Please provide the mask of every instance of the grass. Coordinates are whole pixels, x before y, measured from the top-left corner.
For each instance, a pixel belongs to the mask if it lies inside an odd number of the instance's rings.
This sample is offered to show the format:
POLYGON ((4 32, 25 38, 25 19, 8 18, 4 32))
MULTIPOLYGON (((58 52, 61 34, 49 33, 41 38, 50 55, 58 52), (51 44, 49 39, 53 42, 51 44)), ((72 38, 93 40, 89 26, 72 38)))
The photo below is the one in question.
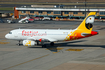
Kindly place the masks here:
MULTIPOLYGON (((68 2, 70 3, 52 3, 48 2, 44 3, 46 2, 41 3, 37 3, 33 2, 35 3, 29 2, 0 2, 0 4, 24 4, 31 5, 35 4, 40 5, 38 4, 43 5, 47 5, 45 4, 50 5, 62 5, 60 4, 65 5, 83 5, 86 4, 82 2, 80 3, 75 3, 77 2, 72 3, 68 2)), ((87 3, 88 5, 95 4, 105 4, 105 2, 101 3, 87 3)))
POLYGON ((14 10, 13 7, 0 7, 0 10, 3 10, 10 11, 8 10, 13 11, 14 10))
POLYGON ((43 5, 62 5, 60 4, 66 5, 70 5, 79 4, 80 5, 85 3, 37 3, 33 2, 35 3, 29 2, 31 3, 27 2, 0 2, 0 4, 24 4, 31 5, 35 4, 40 5, 38 4, 43 5))
MULTIPOLYGON (((62 5, 60 4, 65 5, 84 5, 84 3, 75 3, 77 2, 73 3, 47 3, 49 2, 43 3, 37 3, 33 2, 35 3, 29 2, 0 2, 0 4, 17 4, 21 5, 19 4, 26 5, 62 5)), ((0 7, 0 10, 8 10, 6 11, 10 10, 13 11, 14 10, 13 7, 0 7)), ((104 2, 102 3, 87 3, 87 5, 96 4, 105 4, 104 2)), ((101 7, 101 8, 105 8, 105 7, 101 7)), ((79 6, 79 8, 80 8, 80 7, 79 6)), ((81 8, 82 8, 82 7, 81 6, 81 8)), ((84 7, 83 6, 83 8, 84 8, 84 7)), ((98 7, 97 6, 97 8, 98 8, 98 7)), ((99 8, 100 8, 100 7, 99 6, 99 8)))

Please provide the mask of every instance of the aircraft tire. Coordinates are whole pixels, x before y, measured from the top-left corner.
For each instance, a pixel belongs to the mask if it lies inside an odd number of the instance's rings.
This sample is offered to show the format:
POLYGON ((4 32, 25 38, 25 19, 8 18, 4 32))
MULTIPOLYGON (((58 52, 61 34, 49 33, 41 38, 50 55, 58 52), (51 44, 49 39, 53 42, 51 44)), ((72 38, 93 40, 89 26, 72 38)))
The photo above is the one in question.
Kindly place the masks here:
POLYGON ((54 46, 54 42, 51 42, 50 45, 53 46, 54 46))
POLYGON ((45 43, 43 46, 42 44, 42 48, 46 48, 46 47, 45 43))

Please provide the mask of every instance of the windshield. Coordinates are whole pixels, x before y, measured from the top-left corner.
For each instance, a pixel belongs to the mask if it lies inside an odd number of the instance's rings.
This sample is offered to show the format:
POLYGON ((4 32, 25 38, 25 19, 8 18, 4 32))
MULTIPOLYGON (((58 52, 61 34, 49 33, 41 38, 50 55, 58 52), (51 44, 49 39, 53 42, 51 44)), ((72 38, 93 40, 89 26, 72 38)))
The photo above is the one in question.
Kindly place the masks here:
POLYGON ((12 32, 9 32, 9 34, 12 34, 12 32))

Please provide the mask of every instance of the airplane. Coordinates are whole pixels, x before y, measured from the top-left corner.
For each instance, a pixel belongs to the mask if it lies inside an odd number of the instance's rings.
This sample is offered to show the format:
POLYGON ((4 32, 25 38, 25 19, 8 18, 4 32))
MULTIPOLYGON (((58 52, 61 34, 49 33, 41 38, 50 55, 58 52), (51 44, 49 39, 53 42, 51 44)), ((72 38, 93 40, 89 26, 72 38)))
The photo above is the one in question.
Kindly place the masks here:
POLYGON ((33 19, 28 16, 24 18, 23 18, 17 22, 21 23, 25 23, 34 22, 34 19, 33 19))
POLYGON ((18 21, 20 23, 24 23, 22 22, 28 23, 28 21, 27 20, 31 17, 28 16, 18 21))
POLYGON ((7 35, 6 33, 5 38, 10 39, 17 40, 19 41, 18 45, 20 45, 20 41, 22 41, 22 44, 25 46, 32 46, 39 45, 39 42, 41 42, 42 48, 45 48, 46 47, 45 42, 50 42, 50 45, 53 46, 54 46, 54 42, 61 41, 70 41, 84 38, 96 35, 99 33, 96 31, 92 31, 94 21, 96 12, 90 12, 88 15, 79 26, 75 29, 71 30, 53 29, 17 29, 10 31, 7 35))

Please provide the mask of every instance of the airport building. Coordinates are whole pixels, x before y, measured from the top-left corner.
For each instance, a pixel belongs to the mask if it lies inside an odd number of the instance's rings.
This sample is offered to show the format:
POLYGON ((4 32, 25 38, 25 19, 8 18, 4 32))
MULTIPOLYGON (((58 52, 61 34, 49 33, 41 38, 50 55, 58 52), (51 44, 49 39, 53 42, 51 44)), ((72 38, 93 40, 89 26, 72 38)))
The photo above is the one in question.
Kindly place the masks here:
POLYGON ((22 18, 28 15, 29 15, 34 18, 37 17, 43 18, 44 17, 57 18, 57 17, 61 19, 83 19, 85 16, 85 10, 87 15, 88 13, 94 11, 92 12, 97 12, 96 17, 96 19, 100 19, 100 16, 102 20, 103 19, 105 18, 105 9, 93 8, 95 9, 87 8, 89 9, 81 8, 64 8, 51 6, 45 7, 44 6, 40 7, 28 7, 24 6, 26 7, 14 7, 14 17, 18 19, 18 18, 22 18))

